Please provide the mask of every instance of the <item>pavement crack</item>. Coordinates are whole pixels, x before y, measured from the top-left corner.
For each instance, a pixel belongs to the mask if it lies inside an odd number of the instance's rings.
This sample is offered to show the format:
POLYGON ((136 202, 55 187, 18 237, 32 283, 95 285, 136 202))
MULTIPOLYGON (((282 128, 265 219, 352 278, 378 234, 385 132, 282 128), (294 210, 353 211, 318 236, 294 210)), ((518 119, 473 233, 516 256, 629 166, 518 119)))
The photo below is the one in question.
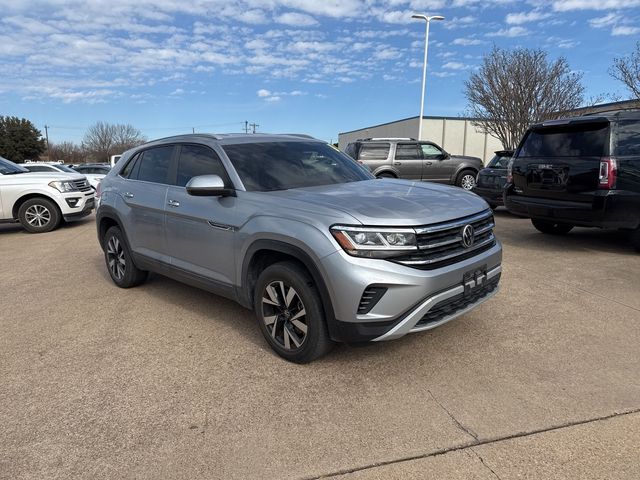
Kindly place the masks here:
POLYGON ((427 391, 435 403, 450 417, 457 427, 465 433, 472 437, 476 442, 478 439, 478 435, 474 431, 467 427, 466 427, 454 417, 448 409, 439 401, 437 399, 429 389, 427 391))
POLYGON ((501 479, 497 474, 484 460, 481 455, 476 452, 472 447, 469 447, 469 450, 479 459, 483 466, 487 468, 498 480, 502 480, 501 479))
MULTIPOLYGON (((640 413, 640 408, 617 412, 603 416, 582 420, 573 421, 529 431, 521 432, 497 437, 474 441, 440 449, 422 454, 403 457, 391 460, 377 462, 366 465, 344 469, 325 474, 308 477, 302 477, 306 480, 315 480, 333 478, 379 467, 434 457, 457 451, 465 452, 470 449, 473 452, 473 447, 477 447, 535 435, 553 431, 612 419, 618 417, 636 414, 640 413)), ((486 463, 474 452, 481 460, 484 465, 490 469, 486 463)), ((494 474, 498 478, 497 474, 492 470, 494 474)))

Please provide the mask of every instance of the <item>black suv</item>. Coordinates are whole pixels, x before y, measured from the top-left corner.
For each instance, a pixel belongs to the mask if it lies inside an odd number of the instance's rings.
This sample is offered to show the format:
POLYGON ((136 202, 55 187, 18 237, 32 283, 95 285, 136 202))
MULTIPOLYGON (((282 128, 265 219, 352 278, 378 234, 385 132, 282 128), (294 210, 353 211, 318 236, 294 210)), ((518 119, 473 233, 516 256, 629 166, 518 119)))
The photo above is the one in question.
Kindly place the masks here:
POLYGON ((495 155, 485 168, 480 171, 476 179, 476 185, 472 191, 480 196, 494 209, 503 204, 503 190, 506 183, 508 165, 513 155, 514 150, 501 150, 495 152, 495 155))
POLYGON ((633 231, 633 243, 640 251, 640 110, 600 114, 549 121, 530 127, 515 153, 508 172, 508 181, 504 192, 505 205, 511 213, 531 218, 534 227, 545 233, 566 234, 575 226, 628 229, 633 231))
POLYGON ((475 185, 476 175, 483 166, 482 160, 476 157, 451 155, 435 143, 426 141, 417 141, 411 138, 368 138, 349 143, 344 152, 369 168, 377 178, 401 178, 411 180, 421 180, 452 184, 470 191, 475 185))

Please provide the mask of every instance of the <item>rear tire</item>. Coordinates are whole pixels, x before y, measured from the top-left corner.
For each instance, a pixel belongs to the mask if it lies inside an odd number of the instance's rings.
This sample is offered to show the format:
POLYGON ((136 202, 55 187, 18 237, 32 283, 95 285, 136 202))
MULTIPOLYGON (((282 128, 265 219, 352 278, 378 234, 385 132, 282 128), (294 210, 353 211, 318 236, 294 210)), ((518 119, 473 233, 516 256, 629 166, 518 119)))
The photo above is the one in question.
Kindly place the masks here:
POLYGON ((25 230, 30 233, 43 233, 51 231, 59 226, 62 216, 58 206, 52 201, 48 199, 39 197, 27 200, 21 205, 18 211, 18 217, 20 222, 25 230))
POLYGON ((148 276, 148 272, 137 268, 134 263, 130 250, 119 227, 113 226, 107 230, 102 243, 104 247, 105 260, 107 268, 113 282, 120 288, 129 288, 137 286, 145 282, 148 276))
POLYGON ((472 170, 464 170, 458 174, 455 185, 465 190, 470 191, 476 186, 476 173, 472 170))
POLYGON ((328 333, 322 302, 317 288, 307 271, 294 262, 280 262, 267 267, 258 277, 254 294, 254 309, 259 327, 268 343, 276 353, 285 359, 297 363, 309 363, 330 351, 333 346, 328 333))
POLYGON ((380 179, 389 178, 389 179, 393 179, 397 178, 396 176, 390 173, 385 173, 387 172, 379 174, 376 177, 380 179))
POLYGON ((532 218, 531 221, 534 227, 538 230, 543 233, 557 235, 563 235, 569 233, 573 229, 573 225, 567 224, 544 220, 532 218))

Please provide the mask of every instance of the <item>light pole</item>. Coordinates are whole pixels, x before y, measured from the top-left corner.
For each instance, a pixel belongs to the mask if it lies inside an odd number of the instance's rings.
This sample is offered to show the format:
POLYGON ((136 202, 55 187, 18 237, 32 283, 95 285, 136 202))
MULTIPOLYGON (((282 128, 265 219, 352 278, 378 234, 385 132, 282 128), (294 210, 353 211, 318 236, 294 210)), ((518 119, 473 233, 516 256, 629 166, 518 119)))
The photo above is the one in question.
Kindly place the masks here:
POLYGON ((425 35, 425 41, 424 56, 423 71, 422 88, 420 110, 418 140, 421 140, 424 109, 424 102, 426 82, 427 59, 428 49, 428 42, 430 22, 432 20, 440 21, 445 19, 443 16, 436 15, 434 16, 430 16, 419 14, 413 14, 411 18, 424 19, 426 24, 425 35))

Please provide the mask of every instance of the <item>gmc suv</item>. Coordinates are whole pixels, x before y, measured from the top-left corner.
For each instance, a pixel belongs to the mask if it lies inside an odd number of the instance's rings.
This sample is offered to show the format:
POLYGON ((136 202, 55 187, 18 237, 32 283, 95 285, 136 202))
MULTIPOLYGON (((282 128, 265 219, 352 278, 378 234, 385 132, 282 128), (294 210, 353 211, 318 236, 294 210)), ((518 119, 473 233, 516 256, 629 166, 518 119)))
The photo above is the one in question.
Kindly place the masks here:
POLYGON ((294 362, 309 362, 328 351, 333 341, 352 342, 392 340, 406 334, 435 328, 479 305, 497 292, 501 269, 502 246, 494 236, 492 212, 479 196, 453 187, 401 180, 377 180, 362 166, 326 143, 303 135, 208 135, 194 134, 161 139, 129 150, 100 184, 98 190, 97 232, 110 276, 117 286, 127 288, 142 284, 151 270, 234 300, 253 310, 265 339, 279 355, 294 362))
POLYGON ((475 157, 451 155, 433 142, 419 141, 409 138, 369 138, 350 143, 346 147, 345 152, 354 159, 370 168, 374 175, 379 178, 401 178, 411 180, 430 181, 460 186, 466 190, 472 190, 476 183, 476 176, 483 167, 482 159, 475 157))
POLYGON ((543 233, 566 234, 575 226, 627 229, 632 231, 632 237, 635 247, 640 251, 640 111, 622 111, 615 113, 601 114, 550 121, 532 126, 524 136, 509 166, 505 191, 505 206, 514 214, 530 217, 534 227, 543 233))

